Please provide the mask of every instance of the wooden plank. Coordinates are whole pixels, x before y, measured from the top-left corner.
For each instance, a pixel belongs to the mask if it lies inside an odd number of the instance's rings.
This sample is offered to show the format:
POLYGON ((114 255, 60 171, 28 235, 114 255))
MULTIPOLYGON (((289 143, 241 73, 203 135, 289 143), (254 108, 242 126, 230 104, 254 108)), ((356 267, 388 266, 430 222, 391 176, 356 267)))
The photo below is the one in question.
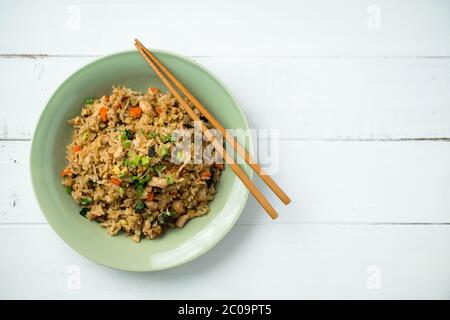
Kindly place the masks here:
POLYGON ((0 137, 4 139, 30 139, 35 126, 43 109, 53 93, 61 83, 81 66, 87 63, 88 59, 58 59, 54 61, 50 61, 39 59, 3 59, 0 59, 0 84, 4 87, 0 95, 3 100, 0 104, 0 137))
MULTIPOLYGON (((450 89, 450 59, 353 59, 293 58, 202 58, 196 59, 219 76, 230 88, 240 103, 253 128, 264 129, 278 129, 281 139, 330 139, 334 140, 359 139, 365 140, 413 138, 431 138, 450 137, 450 89)), ((0 139, 29 139, 42 109, 51 95, 60 83, 78 68, 94 58, 60 58, 27 59, 19 58, 0 58, 0 84, 3 89, 0 94, 0 139)))
POLYGON ((280 130, 280 137, 290 139, 361 139, 376 140, 425 137, 450 137, 450 72, 450 59, 320 59, 316 58, 300 59, 287 58, 283 59, 271 58, 262 59, 248 58, 238 58, 223 60, 219 58, 201 60, 201 62, 229 85, 241 103, 252 127, 257 128, 271 128, 280 130))
POLYGON ((19 222, 45 222, 45 219, 40 210, 37 204, 32 190, 31 181, 29 174, 29 160, 30 142, 0 142, 0 175, 2 178, 0 181, 0 219, 3 223, 8 222, 14 223, 19 222))
POLYGON ((449 287, 450 251, 450 226, 343 226, 287 225, 238 225, 214 248, 196 260, 174 269, 152 273, 133 273, 117 271, 98 265, 86 259, 65 245, 48 226, 26 226, 0 227, 0 262, 0 298, 38 298, 81 299, 117 298, 138 299, 223 299, 311 299, 315 298, 388 299, 448 299, 450 295, 449 287))
POLYGON ((0 3, 0 53, 6 54, 25 53, 66 54, 103 54, 132 47, 132 40, 137 37, 150 46, 181 52, 188 55, 280 56, 450 56, 450 25, 448 1, 412 1, 405 0, 392 2, 388 0, 370 1, 348 0, 344 2, 329 0, 316 1, 312 0, 298 1, 291 0, 269 1, 230 1, 218 3, 205 0, 189 1, 109 1, 107 6, 101 1, 78 1, 68 0, 55 2, 48 0, 36 2, 10 0, 0 3))
MULTIPOLYGON (((288 207, 284 206, 257 180, 257 184, 279 211, 280 216, 276 223, 450 223, 449 207, 450 203, 450 165, 450 144, 446 142, 421 142, 417 141, 397 142, 328 142, 306 141, 281 141, 271 158, 274 177, 292 198, 293 202, 288 207), (278 155, 279 150, 279 162, 275 162, 278 155)), ((2 141, 0 147, 0 223, 39 223, 45 221, 34 199, 31 188, 28 174, 29 142, 8 142, 2 141)), ((274 224, 267 217, 257 203, 251 197, 238 223, 253 223, 274 224)), ((261 163, 271 164, 265 160, 261 163)))

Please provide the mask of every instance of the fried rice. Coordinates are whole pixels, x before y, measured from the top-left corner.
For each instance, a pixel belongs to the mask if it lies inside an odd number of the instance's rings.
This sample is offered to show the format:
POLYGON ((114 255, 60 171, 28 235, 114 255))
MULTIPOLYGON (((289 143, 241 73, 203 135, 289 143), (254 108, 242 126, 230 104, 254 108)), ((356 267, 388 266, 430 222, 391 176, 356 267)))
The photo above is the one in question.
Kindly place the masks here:
MULTIPOLYGON (((189 219, 205 215, 209 209, 208 203, 213 199, 220 176, 224 166, 220 163, 197 163, 181 153, 182 162, 171 161, 171 155, 180 156, 180 152, 174 153, 177 141, 176 131, 182 129, 191 128, 195 125, 192 120, 170 93, 164 93, 156 88, 150 88, 146 93, 138 92, 126 87, 113 87, 112 95, 94 99, 87 99, 79 115, 68 121, 74 127, 71 142, 67 147, 66 156, 69 164, 61 172, 63 186, 76 202, 82 206, 80 214, 106 228, 109 235, 114 235, 123 232, 137 243, 141 238, 154 239, 160 237, 168 228, 183 227, 189 219)), ((210 128, 210 124, 203 118, 204 125, 210 128)), ((208 141, 202 141, 205 148, 208 141)))

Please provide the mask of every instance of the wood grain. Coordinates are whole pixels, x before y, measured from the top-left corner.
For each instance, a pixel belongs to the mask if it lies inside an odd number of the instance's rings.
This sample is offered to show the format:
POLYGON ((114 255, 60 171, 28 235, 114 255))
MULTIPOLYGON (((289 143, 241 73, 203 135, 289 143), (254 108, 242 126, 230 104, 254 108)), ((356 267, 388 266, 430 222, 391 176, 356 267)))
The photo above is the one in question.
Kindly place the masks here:
POLYGON ((448 2, 440 0, 416 1, 412 2, 407 0, 395 1, 384 0, 372 1, 348 0, 342 3, 331 0, 280 0, 276 2, 264 0, 213 2, 207 0, 179 1, 170 0, 140 1, 109 1, 107 6, 103 1, 71 0, 58 1, 44 0, 36 3, 22 0, 3 0, 0 5, 0 54, 33 54, 37 53, 70 55, 107 54, 114 51, 130 48, 132 39, 137 38, 151 47, 176 51, 187 55, 216 56, 412 56, 450 56, 450 20, 448 16, 448 2), (124 12, 132 14, 132 19, 125 19, 124 12), (379 28, 368 27, 377 25, 379 20, 379 28))
MULTIPOLYGON (((343 223, 347 224, 374 223, 450 223, 449 201, 450 197, 450 144, 446 142, 409 141, 405 142, 329 142, 304 141, 280 141, 279 146, 280 162, 261 161, 274 176, 296 200, 288 206, 282 205, 270 191, 266 190, 266 195, 280 214, 277 223, 343 223)), ((0 142, 0 173, 3 183, 0 193, 0 223, 42 223, 46 221, 37 206, 32 192, 28 175, 29 142, 5 142, 0 142)), ((239 221, 244 224, 263 223, 274 223, 264 215, 262 210, 250 196, 249 201, 239 221)), ((262 184, 258 180, 257 185, 263 191, 262 184)))
POLYGON ((412 1, 321 0, 239 1, 213 2, 205 0, 107 1, 70 0, 33 2, 22 0, 0 1, 0 203, 0 298, 153 298, 157 299, 272 298, 411 298, 450 299, 450 237, 450 149, 450 3, 446 0, 412 1), (153 48, 162 48, 193 57, 223 80, 239 101, 253 128, 279 129, 282 157, 275 177, 296 201, 280 212, 280 219, 269 224, 254 201, 250 200, 237 224, 221 243, 202 257, 176 269, 156 273, 136 274, 110 270, 87 260, 64 244, 46 223, 34 199, 28 174, 29 140, 42 108, 58 85, 81 66, 99 56, 130 48, 135 36, 153 48), (72 268, 79 268, 82 288, 70 290, 67 285, 72 268), (379 271, 381 287, 372 290, 366 285, 374 271, 379 271))
POLYGON ((215 150, 229 167, 241 181, 252 195, 264 209, 271 219, 275 220, 278 216, 278 214, 271 204, 262 193, 255 185, 252 180, 234 160, 231 155, 229 150, 225 149, 219 141, 215 139, 214 135, 209 131, 205 124, 201 122, 200 118, 183 98, 174 86, 170 83, 166 77, 151 59, 144 52, 142 47, 136 44, 137 48, 168 90, 177 100, 190 117, 191 119, 200 124, 201 131, 208 141, 213 145, 215 150))
MULTIPOLYGON (((229 144, 232 150, 240 156, 257 175, 277 196, 286 206, 292 201, 289 197, 275 181, 262 169, 260 165, 251 155, 239 142, 236 136, 229 134, 226 129, 214 116, 190 91, 184 84, 179 81, 173 73, 166 68, 151 51, 146 48, 137 40, 135 40, 137 48, 150 64, 154 70, 160 70, 159 75, 161 78, 161 74, 166 78, 191 102, 212 125, 215 128, 219 130, 219 131, 229 144)), ((189 105, 185 104, 189 114, 192 114, 193 119, 198 118, 189 105)), ((175 90, 175 94, 179 93, 175 90)))
MULTIPOLYGON (((373 140, 450 137, 450 59, 357 59, 339 58, 334 59, 312 58, 220 58, 201 58, 197 60, 218 76, 229 87, 240 103, 252 128, 278 129, 281 139, 373 140)), ((0 139, 30 139, 41 111, 52 93, 69 75, 94 58, 44 58, 34 59, 14 58, 0 59, 0 84, 3 89, 0 93, 0 139)))
POLYGON ((351 298, 355 299, 420 298, 446 299, 450 298, 448 272, 450 265, 448 246, 450 239, 450 226, 334 226, 270 224, 272 225, 238 225, 212 250, 194 261, 171 270, 149 273, 129 273, 106 268, 86 259, 71 249, 47 226, 22 226, 0 227, 0 262, 0 298, 23 298, 94 299, 99 298, 160 299, 272 299, 351 298), (78 275, 80 280, 79 290, 72 284, 78 275), (277 271, 273 277, 273 270, 277 271))

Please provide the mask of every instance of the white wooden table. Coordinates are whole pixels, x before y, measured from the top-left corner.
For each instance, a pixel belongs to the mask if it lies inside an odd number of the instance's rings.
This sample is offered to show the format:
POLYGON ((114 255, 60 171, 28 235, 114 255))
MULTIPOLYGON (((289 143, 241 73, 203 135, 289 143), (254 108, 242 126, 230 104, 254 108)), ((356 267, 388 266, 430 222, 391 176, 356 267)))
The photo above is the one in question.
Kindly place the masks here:
POLYGON ((0 298, 174 298, 178 299, 235 298, 450 298, 450 1, 438 0, 360 1, 196 1, 30 1, 2 0, 0 7, 0 298), (32 130, 48 98, 61 82, 81 66, 105 54, 131 48, 136 36, 149 46, 179 52, 200 62, 225 82, 240 102, 252 127, 280 129, 281 170, 274 176, 294 199, 290 207, 283 207, 270 195, 281 215, 275 223, 269 220, 252 198, 238 223, 220 244, 195 261, 171 270, 141 274, 112 270, 89 261, 66 245, 47 224, 35 201, 30 184, 28 162, 32 130))

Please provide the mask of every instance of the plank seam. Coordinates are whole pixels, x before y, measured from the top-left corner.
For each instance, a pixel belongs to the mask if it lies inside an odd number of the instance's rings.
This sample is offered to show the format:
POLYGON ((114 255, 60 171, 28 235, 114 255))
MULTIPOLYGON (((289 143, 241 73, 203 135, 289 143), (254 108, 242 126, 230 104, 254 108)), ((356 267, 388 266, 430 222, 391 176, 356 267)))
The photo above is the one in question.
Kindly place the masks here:
MULTIPOLYGON (((401 138, 382 138, 378 139, 376 138, 372 139, 358 138, 332 138, 328 139, 308 138, 292 138, 286 137, 288 138, 280 138, 279 141, 303 141, 310 142, 308 141, 315 142, 415 142, 419 141, 438 142, 450 142, 450 137, 423 137, 401 138)), ((0 138, 0 142, 27 142, 31 141, 31 138, 0 138)), ((260 139, 260 141, 264 141, 266 139, 260 139)))
MULTIPOLYGON (((281 225, 310 225, 333 226, 450 226, 450 222, 370 222, 366 223, 362 222, 271 222, 239 222, 235 225, 253 225, 258 226, 281 225)), ((49 226, 49 224, 44 222, 32 222, 28 223, 0 223, 0 228, 3 227, 40 226, 49 226)))
MULTIPOLYGON (((244 58, 279 59, 345 59, 450 59, 450 55, 424 56, 356 56, 346 55, 342 56, 336 55, 320 55, 316 56, 312 55, 279 55, 281 56, 273 55, 262 56, 254 55, 223 55, 225 56, 217 55, 188 55, 186 56, 194 59, 201 58, 244 58)), ((100 54, 55 54, 33 53, 0 53, 0 58, 13 58, 34 59, 57 58, 99 58, 109 54, 110 53, 100 54)))

